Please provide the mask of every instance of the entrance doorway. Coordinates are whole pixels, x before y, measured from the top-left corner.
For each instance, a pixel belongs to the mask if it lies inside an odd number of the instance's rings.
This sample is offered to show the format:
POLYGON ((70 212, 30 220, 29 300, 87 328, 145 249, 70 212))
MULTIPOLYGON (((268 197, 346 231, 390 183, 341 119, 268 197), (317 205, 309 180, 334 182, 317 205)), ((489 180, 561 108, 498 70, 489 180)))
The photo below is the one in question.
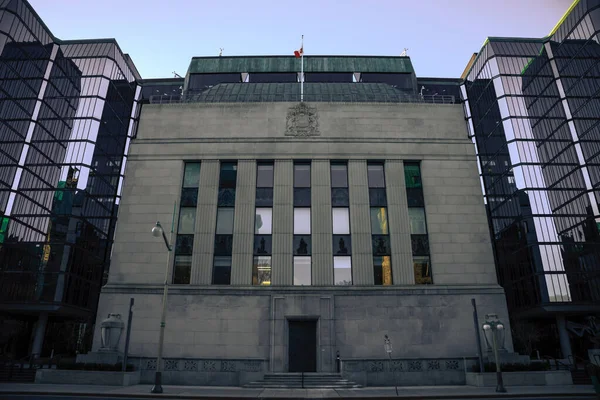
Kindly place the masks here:
POLYGON ((317 320, 299 321, 289 320, 289 372, 316 372, 316 367, 317 343, 316 339, 317 327, 317 320))

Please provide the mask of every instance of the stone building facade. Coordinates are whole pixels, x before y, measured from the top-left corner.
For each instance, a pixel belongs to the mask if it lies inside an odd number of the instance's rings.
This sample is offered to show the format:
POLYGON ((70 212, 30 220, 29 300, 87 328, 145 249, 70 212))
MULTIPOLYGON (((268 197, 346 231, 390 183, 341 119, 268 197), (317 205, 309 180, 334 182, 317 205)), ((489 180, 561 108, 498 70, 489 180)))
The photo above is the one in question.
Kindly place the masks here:
MULTIPOLYGON (((347 373, 375 371, 386 357, 382 341, 386 333, 391 338, 397 367, 406 362, 406 371, 437 373, 448 370, 448 375, 428 382, 449 383, 464 380, 463 361, 477 356, 471 299, 476 298, 481 320, 486 313, 496 313, 508 324, 504 293, 497 283, 487 223, 472 143, 468 140, 460 104, 309 103, 224 103, 150 104, 143 107, 138 134, 131 147, 108 283, 102 290, 93 349, 100 347, 99 323, 109 312, 127 315, 130 297, 136 298, 129 353, 142 369, 142 380, 151 382, 156 364, 165 264, 169 264, 169 291, 164 353, 164 383, 239 385, 267 373, 298 370, 335 371, 338 352, 347 373), (149 232, 158 219, 166 230, 177 202, 173 241, 180 237, 168 262, 166 247, 149 232), (272 166, 272 205, 268 208, 269 178, 259 172, 272 166), (233 209, 233 222, 221 222, 224 207, 233 209), (347 173, 347 184, 340 184, 338 171, 347 173), (197 187, 196 195, 190 203, 189 187, 197 187), (336 259, 340 247, 346 249, 343 260, 336 259), (228 234, 231 246, 218 244, 228 234), (266 251, 259 241, 266 236, 269 240, 266 251), (187 205, 193 207, 194 219, 188 218, 187 205), (409 210, 420 203, 424 212, 409 210), (347 190, 332 196, 338 186, 347 190), (338 232, 345 243, 339 246, 338 232)), ((512 340, 507 332, 505 348, 512 352, 512 340)))

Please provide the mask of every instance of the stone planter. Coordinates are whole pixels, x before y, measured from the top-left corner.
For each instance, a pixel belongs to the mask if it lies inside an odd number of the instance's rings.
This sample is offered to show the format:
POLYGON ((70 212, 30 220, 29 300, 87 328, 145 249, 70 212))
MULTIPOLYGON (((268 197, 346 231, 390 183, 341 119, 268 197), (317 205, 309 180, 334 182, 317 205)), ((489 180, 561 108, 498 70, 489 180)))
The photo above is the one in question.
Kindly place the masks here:
POLYGON ((94 385, 123 386, 129 386, 138 384, 140 380, 140 371, 125 372, 117 371, 93 371, 71 370, 49 369, 37 369, 35 377, 35 383, 50 384, 71 384, 94 385))
MULTIPOLYGON (((503 372, 503 381, 505 386, 541 386, 564 385, 573 385, 570 371, 520 371, 518 372, 503 372)), ((466 384, 470 386, 483 387, 496 387, 496 372, 482 373, 466 372, 466 384)))

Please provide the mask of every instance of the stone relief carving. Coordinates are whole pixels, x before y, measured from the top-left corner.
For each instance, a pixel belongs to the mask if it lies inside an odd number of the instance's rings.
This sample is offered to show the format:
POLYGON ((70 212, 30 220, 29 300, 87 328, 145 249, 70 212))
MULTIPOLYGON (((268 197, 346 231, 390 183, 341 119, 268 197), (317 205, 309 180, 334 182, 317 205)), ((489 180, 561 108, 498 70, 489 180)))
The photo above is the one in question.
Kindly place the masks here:
POLYGON ((224 372, 235 372, 236 370, 236 366, 235 362, 229 361, 221 361, 221 371, 224 372))
POLYGON ((286 121, 286 129, 285 136, 300 136, 304 137, 313 136, 320 136, 318 114, 316 108, 308 106, 303 101, 297 105, 292 107, 288 111, 286 121))

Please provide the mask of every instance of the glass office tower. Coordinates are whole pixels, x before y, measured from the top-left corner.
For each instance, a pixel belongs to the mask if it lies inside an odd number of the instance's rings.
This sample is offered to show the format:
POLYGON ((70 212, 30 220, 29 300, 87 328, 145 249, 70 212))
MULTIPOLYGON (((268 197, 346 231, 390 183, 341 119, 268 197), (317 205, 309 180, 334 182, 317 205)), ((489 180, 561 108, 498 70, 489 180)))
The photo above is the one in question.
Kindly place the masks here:
POLYGON ((600 187, 600 36, 600 1, 575 1, 548 37, 540 39, 510 38, 488 38, 479 53, 472 58, 463 76, 462 94, 469 132, 477 151, 481 178, 494 246, 499 280, 505 290, 515 329, 515 343, 531 341, 533 331, 539 332, 538 339, 533 345, 541 354, 567 358, 572 354, 584 356, 591 343, 580 328, 600 313, 600 187))
POLYGON ((85 347, 83 333, 94 319, 101 285, 108 272, 112 241, 129 144, 136 131, 140 96, 139 75, 130 59, 112 39, 65 41, 55 38, 26 0, 1 0, 0 5, 0 321, 3 333, 0 338, 0 351, 3 356, 19 358, 29 354, 69 353, 85 347), (43 344, 44 332, 48 340, 43 344))

